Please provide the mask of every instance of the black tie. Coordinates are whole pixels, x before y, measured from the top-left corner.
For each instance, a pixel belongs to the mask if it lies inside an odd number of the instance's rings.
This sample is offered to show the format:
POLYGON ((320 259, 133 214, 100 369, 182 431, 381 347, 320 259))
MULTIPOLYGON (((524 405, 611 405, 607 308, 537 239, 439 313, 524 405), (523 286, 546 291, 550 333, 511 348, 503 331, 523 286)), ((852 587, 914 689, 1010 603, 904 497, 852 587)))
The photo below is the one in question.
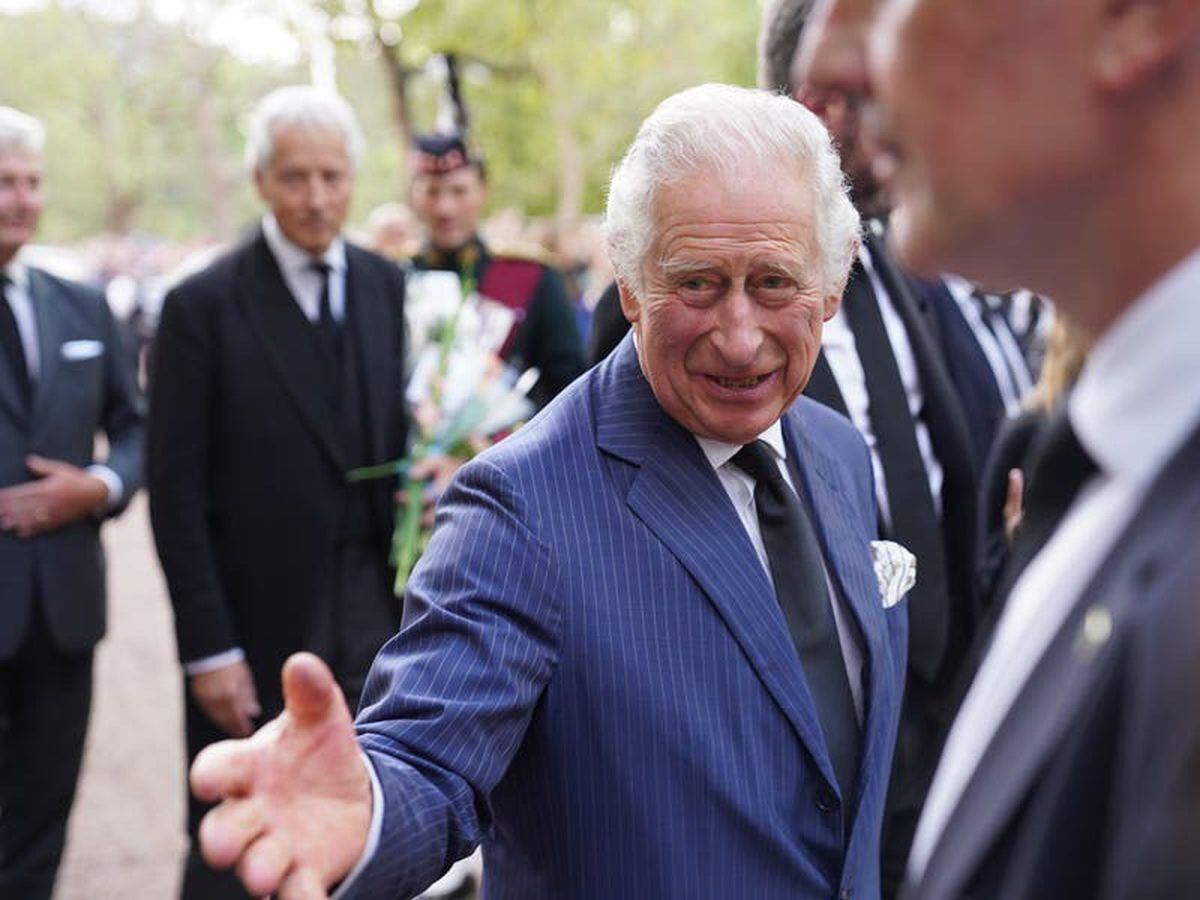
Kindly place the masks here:
POLYGON ((32 396, 32 384, 16 318, 8 299, 8 289, 13 283, 7 274, 0 273, 0 343, 14 375, 18 389, 27 410, 32 396))
POLYGON ((332 360, 340 364, 342 331, 332 312, 330 294, 330 287, 332 268, 328 263, 322 260, 312 261, 311 268, 321 277, 322 285, 319 303, 319 313, 316 325, 321 342, 332 360))
MULTIPOLYGON (((936 678, 949 642, 950 614, 944 607, 947 594, 945 552, 939 522, 902 378, 874 291, 861 264, 856 262, 842 304, 855 339, 856 351, 863 368, 868 397, 869 415, 883 469, 890 516, 889 536, 909 549, 917 558, 917 580, 908 594, 910 625, 910 663, 929 680, 936 678)), ((881 250, 875 242, 873 259, 882 262, 881 250)))
POLYGON ((754 498, 759 526, 778 600, 803 667, 842 794, 848 808, 857 774, 860 738, 858 723, 831 602, 820 545, 811 520, 796 493, 788 486, 768 446, 759 440, 741 448, 731 461, 755 480, 754 498))
POLYGON ((1045 424, 1036 437, 1026 465, 1026 483, 1022 521, 1015 534, 1011 554, 1002 575, 997 596, 997 609, 1002 607, 1018 577, 1051 537, 1087 479, 1098 471, 1097 465, 1079 441, 1064 410, 1045 424))

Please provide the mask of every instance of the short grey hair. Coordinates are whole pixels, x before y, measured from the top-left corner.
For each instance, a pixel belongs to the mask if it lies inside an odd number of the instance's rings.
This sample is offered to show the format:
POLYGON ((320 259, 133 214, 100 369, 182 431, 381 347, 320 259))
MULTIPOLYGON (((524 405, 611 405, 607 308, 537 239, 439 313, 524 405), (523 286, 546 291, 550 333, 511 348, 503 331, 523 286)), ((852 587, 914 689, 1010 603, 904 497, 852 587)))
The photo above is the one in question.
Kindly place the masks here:
POLYGON ((253 171, 262 171, 271 160, 278 130, 290 126, 334 130, 342 135, 351 166, 357 169, 364 141, 357 119, 350 105, 338 94, 306 85, 292 85, 276 89, 260 100, 250 116, 245 156, 247 167, 253 171))
POLYGON ((825 292, 841 291, 852 263, 861 225, 829 133, 817 117, 800 104, 778 94, 726 85, 709 84, 684 90, 663 101, 643 123, 627 153, 614 170, 609 187, 604 231, 611 261, 619 280, 639 294, 643 288, 641 268, 653 240, 653 206, 662 188, 695 175, 710 173, 731 182, 743 178, 756 167, 807 178, 814 195, 815 239, 821 258, 825 292))
POLYGON ((791 68, 803 30, 815 4, 815 0, 769 0, 764 10, 758 44, 758 84, 760 88, 791 94, 797 86, 791 84, 791 68))
POLYGON ((0 154, 18 150, 37 155, 42 155, 45 144, 45 129, 39 119, 8 106, 0 106, 0 154))

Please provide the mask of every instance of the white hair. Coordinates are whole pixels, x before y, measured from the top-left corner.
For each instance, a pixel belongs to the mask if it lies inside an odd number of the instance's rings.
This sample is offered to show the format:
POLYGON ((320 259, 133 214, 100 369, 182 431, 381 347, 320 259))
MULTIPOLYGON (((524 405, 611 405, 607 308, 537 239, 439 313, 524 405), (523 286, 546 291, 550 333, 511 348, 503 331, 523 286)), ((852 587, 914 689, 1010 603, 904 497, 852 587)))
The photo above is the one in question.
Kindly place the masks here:
POLYGON ((0 106, 0 154, 17 150, 37 155, 43 154, 45 142, 45 128, 39 120, 29 115, 7 106, 0 106))
POLYGON ((639 293, 642 288, 641 268, 653 239, 653 210, 656 197, 663 187, 699 174, 711 174, 731 184, 763 172, 789 173, 810 183, 814 194, 815 239, 820 253, 825 291, 839 291, 849 274, 861 225, 828 130, 813 113, 791 99, 764 91, 710 83, 682 91, 664 100, 642 124, 630 148, 613 172, 606 201, 605 236, 616 277, 639 293))
POLYGON ((337 131, 342 135, 351 166, 357 168, 363 145, 363 136, 355 115, 349 104, 339 94, 305 85, 293 85, 279 88, 266 95, 257 105, 250 116, 245 156, 247 166, 253 171, 261 171, 271 160, 278 131, 283 127, 294 126, 337 131))

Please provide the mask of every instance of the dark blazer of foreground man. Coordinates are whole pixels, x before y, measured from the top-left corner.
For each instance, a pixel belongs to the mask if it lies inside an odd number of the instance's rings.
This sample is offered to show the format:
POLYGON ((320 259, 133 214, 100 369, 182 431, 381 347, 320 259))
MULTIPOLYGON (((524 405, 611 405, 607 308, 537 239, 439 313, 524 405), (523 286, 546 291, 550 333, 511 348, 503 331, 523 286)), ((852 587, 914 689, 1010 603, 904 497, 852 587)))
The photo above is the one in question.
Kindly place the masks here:
POLYGON ((706 142, 726 149, 724 170, 680 162, 650 210, 650 247, 623 251, 624 299, 636 332, 610 358, 573 384, 529 424, 461 469, 440 505, 434 537, 410 581, 401 631, 382 651, 367 683, 354 741, 347 710, 332 697, 328 675, 312 657, 292 658, 284 672, 287 726, 254 739, 210 748, 193 767, 193 786, 205 798, 229 797, 205 822, 205 852, 214 864, 232 864, 254 892, 301 898, 303 887, 343 882, 339 897, 412 897, 479 842, 484 846, 484 890, 492 899, 879 897, 880 832, 906 664, 906 605, 885 608, 870 556, 876 520, 868 451, 849 422, 798 395, 819 346, 821 322, 835 311, 857 239, 858 218, 845 195, 829 137, 811 113, 779 96, 710 84, 669 98, 645 124, 610 194, 609 239, 617 245, 635 232, 629 199, 654 179, 644 144, 690 155, 706 142), (756 532, 767 542, 765 484, 775 484, 811 524, 817 565, 807 591, 786 590, 794 559, 755 548, 756 532), (732 500, 741 475, 723 459, 774 440, 786 457, 732 500), (795 623, 796 603, 827 617, 824 640, 795 623), (769 149, 742 134, 756 121, 778 118, 769 149), (830 739, 853 721, 852 746, 830 739), (745 524, 752 496, 761 533, 745 524), (252 810, 271 811, 264 831, 252 810), (319 817, 321 837, 304 834, 319 817))

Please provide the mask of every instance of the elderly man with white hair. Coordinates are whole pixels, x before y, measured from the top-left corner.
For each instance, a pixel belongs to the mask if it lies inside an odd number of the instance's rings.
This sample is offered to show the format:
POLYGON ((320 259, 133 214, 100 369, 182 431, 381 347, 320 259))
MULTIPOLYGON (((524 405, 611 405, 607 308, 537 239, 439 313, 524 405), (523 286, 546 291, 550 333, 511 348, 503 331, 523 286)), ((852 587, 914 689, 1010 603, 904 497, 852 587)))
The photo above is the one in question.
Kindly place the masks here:
MULTIPOLYGON (((401 618, 387 563, 395 483, 348 484, 347 471, 401 457, 405 450, 403 279, 397 266, 342 239, 362 139, 351 108, 340 98, 308 87, 285 87, 263 98, 251 119, 246 161, 268 213, 247 240, 167 296, 154 351, 147 465, 154 533, 173 604, 179 655, 185 673, 188 756, 216 740, 249 735, 259 720, 279 714, 283 705, 277 672, 289 653, 311 649, 327 661, 350 703, 355 704, 372 660, 401 618)), ((187 898, 244 897, 236 878, 207 869, 196 851, 188 859, 182 893, 187 898)), ((192 802, 188 822, 193 834, 205 808, 192 802)))
POLYGON ((105 631, 105 579, 98 523, 125 507, 142 482, 143 413, 132 367, 103 294, 26 264, 19 252, 34 236, 42 209, 44 127, 35 118, 8 107, 0 107, 0 900, 50 900, 81 763, 91 703, 93 650, 105 631), (105 433, 108 449, 102 464, 94 458, 97 432, 105 433))
POLYGON ((373 666, 355 726, 326 669, 310 655, 293 657, 283 671, 286 712, 252 738, 210 747, 192 767, 193 789, 220 804, 201 826, 204 854, 216 866, 233 866, 253 893, 318 898, 336 884, 343 897, 411 897, 455 859, 483 843, 485 893, 498 899, 878 897, 880 828, 905 669, 906 609, 882 592, 870 555, 876 519, 867 449, 849 422, 799 396, 818 352, 822 322, 836 310, 858 242, 858 224, 827 132, 805 108, 767 93, 710 84, 671 96, 647 119, 612 179, 607 217, 608 242, 633 333, 602 363, 567 389, 524 429, 462 468, 442 501, 432 542, 409 582, 402 626, 373 666))

